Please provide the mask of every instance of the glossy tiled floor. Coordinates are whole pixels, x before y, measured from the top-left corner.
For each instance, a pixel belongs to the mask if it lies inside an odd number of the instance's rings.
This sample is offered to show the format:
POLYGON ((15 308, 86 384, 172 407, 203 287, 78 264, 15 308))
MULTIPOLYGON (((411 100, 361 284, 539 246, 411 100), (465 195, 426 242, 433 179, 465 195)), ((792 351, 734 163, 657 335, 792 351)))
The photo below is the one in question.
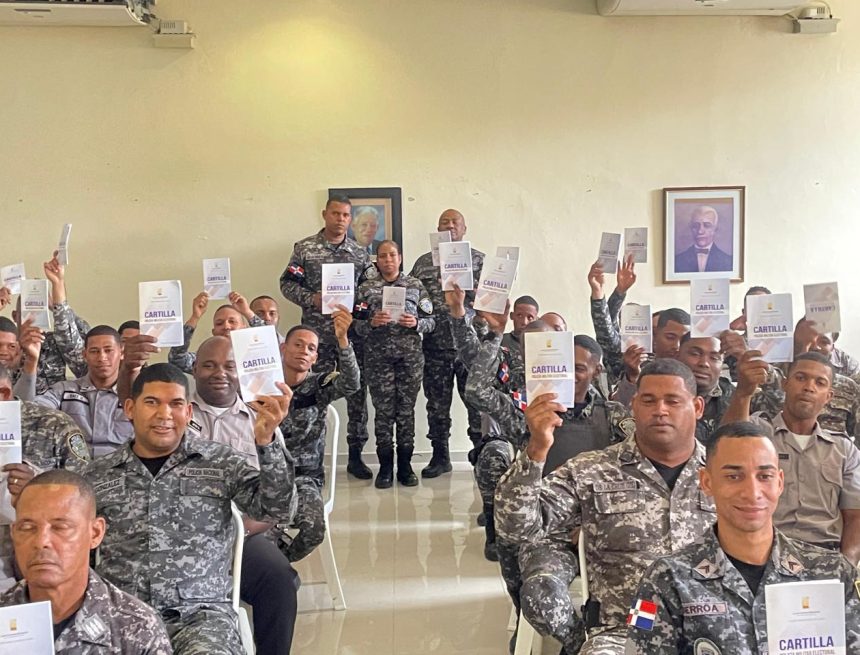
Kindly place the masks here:
MULTIPOLYGON (((510 635, 506 630, 511 606, 504 591, 497 565, 483 559, 483 530, 474 523, 480 504, 469 466, 452 473, 409 489, 397 486, 381 493, 369 483, 352 479, 341 470, 338 475, 336 501, 331 520, 335 553, 348 608, 341 612, 329 611, 299 614, 292 653, 296 655, 414 655, 429 653, 467 653, 473 655, 504 655, 510 635)), ((304 580, 320 579, 318 559, 314 554, 298 567, 304 580)))

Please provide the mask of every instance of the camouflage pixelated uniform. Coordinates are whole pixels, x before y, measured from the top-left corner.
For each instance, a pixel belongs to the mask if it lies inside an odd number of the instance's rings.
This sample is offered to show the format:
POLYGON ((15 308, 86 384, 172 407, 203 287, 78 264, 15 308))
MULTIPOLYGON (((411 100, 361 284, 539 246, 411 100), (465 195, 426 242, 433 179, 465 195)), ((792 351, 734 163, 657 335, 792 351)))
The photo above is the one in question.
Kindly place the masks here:
POLYGON ((364 373, 375 411, 374 431, 377 449, 389 449, 394 445, 395 429, 398 449, 410 449, 414 446, 415 428, 415 405, 422 380, 424 361, 421 335, 432 331, 435 325, 433 315, 434 307, 424 286, 418 279, 401 274, 391 283, 380 277, 363 283, 357 292, 359 309, 354 331, 365 340, 364 373), (417 325, 413 328, 406 328, 395 323, 376 327, 371 326, 370 321, 374 314, 382 310, 382 297, 384 287, 406 288, 405 313, 416 317, 417 325))
POLYGON ((696 438, 702 443, 707 445, 713 432, 718 428, 725 412, 729 405, 735 388, 727 378, 720 377, 718 383, 705 399, 703 416, 697 420, 696 429, 696 438))
MULTIPOLYGON (((22 461, 33 467, 36 473, 57 468, 64 468, 80 472, 90 463, 91 455, 80 428, 64 413, 37 405, 31 402, 22 401, 21 409, 22 461)), ((0 525, 0 590, 8 588, 15 583, 13 562, 14 556, 9 525, 0 525)), ((0 494, 8 495, 8 487, 5 483, 0 488, 0 494)))
POLYGON ((322 496, 325 475, 324 468, 324 458, 326 438, 326 419, 328 407, 334 400, 354 394, 359 388, 361 375, 354 351, 349 347, 338 350, 338 370, 340 374, 332 378, 323 373, 310 372, 302 382, 294 388, 288 414, 280 426, 286 446, 295 462, 298 505, 295 517, 289 526, 281 526, 278 531, 284 543, 285 553, 290 561, 298 561, 312 552, 323 541, 325 530, 324 503, 322 496), (298 528, 298 534, 287 539, 283 527, 298 528))
MULTIPOLYGON (((134 655, 171 655, 173 651, 164 625, 156 612, 140 600, 123 592, 99 576, 91 568, 82 605, 76 612, 73 620, 54 641, 54 652, 58 655, 104 655, 111 654, 134 655)), ((30 602, 26 581, 22 580, 0 596, 0 607, 13 606, 30 602)))
MULTIPOLYGON (((835 374, 832 385, 833 396, 823 409, 818 418, 821 427, 831 432, 843 434, 853 439, 860 436, 860 385, 844 375, 835 374)), ((753 398, 751 405, 751 412, 762 412, 770 416, 775 416, 781 412, 785 399, 783 386, 788 370, 788 363, 769 367, 769 382, 758 389, 753 398)))
POLYGON ((713 530, 708 530, 703 540, 654 562, 641 580, 636 598, 654 602, 657 606, 657 616, 652 629, 628 627, 627 655, 692 655, 704 652, 714 655, 768 655, 768 642, 765 591, 767 585, 802 581, 839 579, 844 583, 847 653, 860 653, 860 600, 856 586, 858 571, 841 555, 790 539, 778 531, 760 584, 755 595, 721 547, 713 530))
POLYGON ((618 322, 620 310, 627 295, 613 291, 609 298, 591 299, 591 316, 596 338, 603 351, 603 361, 611 386, 614 386, 623 375, 624 371, 622 344, 618 322))
POLYGON ((176 450, 170 455, 154 478, 132 450, 133 441, 94 462, 84 473, 95 488, 98 513, 106 519, 108 528, 100 550, 99 573, 128 593, 133 594, 160 612, 177 654, 209 655, 215 653, 228 655, 243 652, 236 617, 230 602, 232 551, 236 536, 232 523, 231 500, 244 513, 259 521, 291 522, 296 504, 293 461, 277 440, 264 447, 258 447, 259 471, 227 446, 184 436, 176 450))
MULTIPOLYGON (((634 436, 602 450, 585 453, 568 461, 544 478, 542 462, 532 462, 523 451, 499 483, 496 495, 496 524, 500 534, 511 541, 537 543, 544 539, 569 541, 571 532, 581 524, 585 537, 590 589, 588 616, 590 638, 581 652, 588 655, 623 653, 626 614, 643 568, 659 556, 674 552, 701 536, 715 519, 713 502, 698 488, 698 469, 704 464, 704 447, 696 441, 696 450, 681 472, 671 491, 652 463, 640 453, 634 436)), ((580 619, 571 612, 568 629, 572 634, 578 630, 580 619)))
POLYGON ((830 363, 836 370, 836 372, 850 378, 855 382, 860 384, 860 362, 844 351, 838 348, 834 348, 830 356, 830 363))
MULTIPOLYGON (((320 293, 322 285, 322 263, 353 263, 356 289, 366 280, 374 279, 379 275, 366 250, 346 236, 340 244, 330 244, 321 231, 296 243, 289 262, 280 279, 280 289, 286 298, 302 308, 302 324, 312 327, 320 334, 318 359, 315 369, 326 374, 335 368, 338 357, 338 347, 331 316, 320 313, 313 301, 314 294, 320 293)), ((348 414, 347 433, 348 444, 361 450, 368 439, 367 424, 367 384, 362 374, 359 391, 346 397, 348 414)), ((364 363, 364 346, 362 338, 351 338, 352 346, 360 367, 364 363)))
MULTIPOLYGON (((54 330, 45 334, 45 338, 42 344, 36 374, 36 393, 41 394, 48 390, 51 385, 66 379, 66 368, 70 369, 75 377, 81 377, 87 373, 87 365, 84 359, 84 338, 90 327, 88 323, 76 315, 66 301, 52 306, 54 330)), ((23 371, 19 369, 13 373, 13 384, 17 382, 23 371)))
MULTIPOLYGON (((439 267, 433 265, 432 254, 428 252, 417 258, 410 275, 421 281, 428 293, 435 309, 435 329, 425 335, 423 340, 424 360, 423 385, 427 412, 429 431, 428 438, 432 444, 447 444, 450 437, 451 423, 450 412, 455 379, 458 392, 466 407, 468 416, 468 435, 473 444, 477 445, 481 438, 481 421, 479 412, 465 400, 465 388, 467 376, 467 368, 458 356, 453 331, 452 322, 441 285, 439 267)), ((472 259, 474 286, 478 284, 485 254, 473 248, 471 252, 472 259)), ((469 317, 473 316, 474 291, 466 291, 466 310, 469 317)))
MULTIPOLYGON (((168 353, 168 362, 176 366, 186 373, 192 374, 197 354, 196 352, 189 351, 190 345, 196 330, 197 329, 187 323, 183 324, 184 342, 182 346, 177 346, 171 347, 168 353)), ((265 325, 264 321, 255 315, 248 322, 249 327, 259 327, 265 325)))

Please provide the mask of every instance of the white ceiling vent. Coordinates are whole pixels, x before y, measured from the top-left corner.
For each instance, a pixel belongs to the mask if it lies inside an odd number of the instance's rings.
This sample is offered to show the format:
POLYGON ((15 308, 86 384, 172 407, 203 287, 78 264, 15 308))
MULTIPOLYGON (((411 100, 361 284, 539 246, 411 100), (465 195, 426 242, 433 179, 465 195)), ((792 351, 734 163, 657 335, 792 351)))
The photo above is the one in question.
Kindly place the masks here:
POLYGON ((697 16, 716 15, 724 16, 729 15, 741 15, 782 16, 809 3, 802 0, 597 0, 597 10, 603 16, 670 15, 693 15, 697 16))
POLYGON ((146 25, 149 17, 148 0, 81 0, 77 1, 59 0, 25 1, 9 0, 0 0, 0 25, 29 26, 72 26, 125 27, 146 25))

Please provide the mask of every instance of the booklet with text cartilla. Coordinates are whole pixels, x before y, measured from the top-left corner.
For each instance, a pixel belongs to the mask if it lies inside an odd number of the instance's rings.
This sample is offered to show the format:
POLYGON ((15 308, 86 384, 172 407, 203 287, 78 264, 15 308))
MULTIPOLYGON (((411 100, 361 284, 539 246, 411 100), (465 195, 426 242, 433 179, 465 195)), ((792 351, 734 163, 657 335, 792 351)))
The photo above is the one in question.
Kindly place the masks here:
POLYGON ((638 228, 626 228, 624 234, 624 257, 625 259, 632 254, 634 263, 647 263, 647 248, 648 228, 644 227, 638 228))
POLYGON ((497 314, 505 313, 506 306, 517 272, 518 260, 496 257, 485 259, 475 298, 474 307, 475 311, 485 311, 497 314))
POLYGON ((355 288, 354 263, 334 263, 332 264, 322 264, 322 297, 321 302, 323 314, 328 315, 337 310, 337 306, 341 305, 351 312, 354 307, 355 288))
POLYGON ((651 353, 653 349, 652 342, 652 318, 650 305, 639 305, 630 303, 623 306, 620 313, 619 324, 622 352, 624 352, 632 346, 639 346, 647 353, 651 353))
POLYGON ((841 332, 840 308, 839 301, 838 286, 836 282, 828 283, 804 285, 804 294, 806 317, 809 321, 814 321, 816 330, 821 333, 841 332))
POLYGON ((210 299, 224 299, 228 298, 232 290, 231 285, 230 258, 203 259, 203 288, 209 296, 210 299))
POLYGON ((691 337, 695 338, 704 337, 719 337, 721 333, 729 329, 730 320, 729 299, 730 282, 728 278, 721 278, 717 279, 691 279, 691 337))
POLYGON ((474 285, 471 250, 469 241, 439 243, 441 281, 443 290, 453 290, 455 282, 463 290, 474 290, 474 285))
POLYGON ((284 377, 277 333, 273 325, 260 326, 231 331, 230 335, 239 378, 242 399, 248 404, 261 395, 284 395, 277 387, 276 382, 284 383, 284 377))
POLYGON ((157 338, 156 346, 167 347, 180 346, 184 344, 184 336, 182 306, 182 289, 180 280, 140 282, 139 289, 140 332, 157 338))
POLYGON ((574 336, 572 332, 533 332, 524 334, 524 353, 526 372, 526 395, 530 403, 534 402, 538 396, 548 393, 557 393, 556 402, 569 408, 573 407, 575 393, 574 336))
POLYGON ((749 349, 761 351, 764 361, 771 363, 788 362, 793 361, 794 347, 794 329, 791 294, 772 294, 768 295, 747 295, 746 302, 747 336, 749 349))
POLYGON ((768 648, 769 655, 846 655, 845 588, 840 579, 791 582, 767 585, 765 590, 768 648))
POLYGON ((451 242, 451 235, 450 231, 446 230, 429 233, 432 262, 434 266, 440 266, 439 257, 439 243, 447 243, 451 242))
POLYGON ((38 327, 47 333, 53 329, 53 316, 50 306, 50 284, 47 279, 22 280, 20 297, 21 305, 21 322, 30 320, 32 326, 38 327))

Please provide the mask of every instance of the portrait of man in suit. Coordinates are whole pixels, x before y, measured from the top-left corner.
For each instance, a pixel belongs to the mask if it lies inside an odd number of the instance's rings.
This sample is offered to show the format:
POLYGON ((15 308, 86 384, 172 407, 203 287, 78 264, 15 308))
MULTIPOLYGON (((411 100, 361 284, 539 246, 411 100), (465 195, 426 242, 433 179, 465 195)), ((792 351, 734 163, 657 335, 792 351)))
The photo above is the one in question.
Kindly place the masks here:
MULTIPOLYGON (((733 257, 720 248, 715 242, 720 228, 720 218, 716 209, 708 205, 700 205, 694 208, 690 216, 689 227, 692 243, 686 250, 676 251, 674 271, 680 273, 730 272, 734 269, 733 257)), ((688 241, 678 232, 684 229, 683 225, 676 224, 676 244, 688 241)))
POLYGON ((375 256, 378 247, 385 238, 385 226, 381 216, 380 208, 369 205, 355 205, 349 236, 352 238, 370 254, 375 256))

